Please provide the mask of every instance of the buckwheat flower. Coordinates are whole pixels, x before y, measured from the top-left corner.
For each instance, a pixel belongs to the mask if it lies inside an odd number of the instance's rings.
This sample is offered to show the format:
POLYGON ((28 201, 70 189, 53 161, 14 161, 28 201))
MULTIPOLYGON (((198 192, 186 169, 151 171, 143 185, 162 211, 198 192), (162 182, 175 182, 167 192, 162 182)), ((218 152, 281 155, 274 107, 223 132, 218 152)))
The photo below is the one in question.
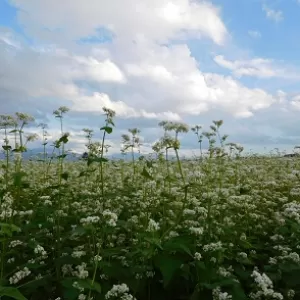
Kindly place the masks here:
POLYGON ((52 206, 52 201, 51 201, 47 199, 47 200, 44 201, 44 204, 47 206, 52 206))
POLYGON ((203 250, 206 252, 210 251, 214 251, 221 250, 223 247, 222 242, 218 241, 220 242, 212 243, 208 244, 203 246, 203 250))
POLYGON ((34 278, 37 280, 42 279, 43 278, 41 274, 39 274, 34 278))
POLYGON ((112 289, 106 293, 105 298, 105 299, 109 299, 115 297, 119 297, 128 292, 129 292, 129 289, 127 285, 123 283, 124 284, 117 285, 113 285, 112 289))
POLYGON ((191 233, 197 235, 195 236, 199 236, 203 234, 204 230, 202 227, 193 227, 189 228, 189 229, 191 233))
POLYGON ((97 216, 88 216, 88 217, 80 219, 80 223, 82 223, 84 225, 94 224, 99 222, 100 220, 101 219, 97 216))
POLYGON ((155 274, 155 272, 153 271, 147 271, 146 273, 146 277, 149 278, 153 278, 155 274))
POLYGON ((218 262, 216 261, 218 260, 214 257, 211 257, 210 261, 214 263, 218 262))
POLYGON ((288 289, 287 296, 289 299, 293 299, 295 295, 295 291, 292 289, 290 289, 289 291, 288 289))
POLYGON ((95 255, 93 259, 94 262, 100 262, 102 259, 103 258, 99 255, 95 255))
POLYGON ((14 262, 15 260, 15 259, 13 256, 11 259, 10 257, 7 261, 8 264, 10 264, 14 262))
POLYGON ((108 225, 112 227, 116 227, 117 224, 115 220, 114 219, 110 219, 106 222, 107 224, 108 225))
POLYGON ((183 211, 183 215, 188 216, 188 215, 192 216, 196 214, 195 210, 188 209, 184 209, 183 211))
POLYGON ((77 271, 75 271, 74 270, 73 275, 81 279, 83 279, 87 278, 89 274, 87 270, 86 269, 86 265, 87 267, 86 263, 81 263, 81 265, 76 266, 77 271))
POLYGON ((233 297, 226 292, 221 292, 221 288, 219 287, 216 288, 212 290, 214 291, 212 292, 213 296, 213 300, 231 300, 232 298, 233 297))
POLYGON ((231 272, 230 272, 223 267, 219 267, 218 272, 218 274, 224 277, 229 277, 231 276, 231 272))
POLYGON ((108 210, 104 210, 102 214, 107 220, 108 218, 107 224, 110 226, 115 227, 116 225, 116 221, 117 223, 118 218, 117 214, 114 213, 108 210))
POLYGON ((240 237, 240 240, 245 241, 247 240, 247 237, 245 233, 242 233, 240 237))
POLYGON ((84 251, 72 251, 74 252, 70 255, 75 258, 79 258, 86 255, 86 252, 84 251))
POLYGON ((136 274, 135 275, 135 279, 139 280, 143 279, 143 274, 138 273, 136 274))
POLYGON ((274 291, 273 288, 273 284, 270 278, 264 273, 262 275, 256 270, 258 269, 254 269, 253 273, 252 273, 251 277, 253 277, 255 282, 257 285, 259 289, 260 290, 256 293, 252 293, 251 298, 255 299, 259 296, 260 298, 262 294, 263 295, 266 297, 272 298, 274 299, 283 300, 284 299, 282 295, 282 294, 279 293, 274 291))
POLYGON ((85 291, 84 290, 84 288, 80 286, 78 282, 76 280, 72 285, 73 287, 77 289, 81 292, 85 291))
POLYGON ((169 236, 170 238, 174 237, 178 237, 180 235, 175 231, 171 231, 169 232, 169 236))
POLYGON ((154 232, 159 230, 160 228, 159 224, 157 223, 152 219, 150 219, 148 224, 147 231, 150 232, 154 232))
POLYGON ((276 258, 272 257, 269 258, 269 263, 273 265, 276 265, 278 262, 276 258))
POLYGON ((195 252, 194 257, 194 259, 200 261, 202 259, 202 255, 198 252, 195 252))
POLYGON ((241 253, 238 253, 238 256, 243 259, 247 259, 248 256, 247 253, 243 252, 239 252, 241 253))
POLYGON ((9 279, 10 284, 16 284, 23 279, 31 274, 31 272, 26 266, 25 268, 17 272, 11 277, 9 279))
POLYGON ((40 254, 44 257, 48 256, 47 255, 47 253, 42 246, 38 245, 37 245, 34 250, 35 255, 36 254, 40 254))
POLYGON ((15 241, 11 241, 9 245, 10 248, 13 248, 19 245, 23 245, 23 242, 19 240, 13 240, 15 241))
POLYGON ((299 253, 293 252, 289 254, 288 257, 294 262, 299 264, 300 262, 300 258, 298 254, 299 253))

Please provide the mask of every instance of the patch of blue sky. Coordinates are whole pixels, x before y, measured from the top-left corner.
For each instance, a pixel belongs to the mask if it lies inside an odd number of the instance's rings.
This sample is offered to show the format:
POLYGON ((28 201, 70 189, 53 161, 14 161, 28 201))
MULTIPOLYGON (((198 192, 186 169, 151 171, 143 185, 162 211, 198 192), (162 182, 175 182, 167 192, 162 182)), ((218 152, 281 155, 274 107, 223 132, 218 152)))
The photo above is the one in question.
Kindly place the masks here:
POLYGON ((17 9, 13 6, 6 0, 0 0, 0 27, 3 27, 12 30, 15 34, 20 36, 24 41, 30 44, 32 43, 32 39, 26 35, 26 34, 22 25, 18 23, 17 18, 17 9))
POLYGON ((107 43, 111 42, 114 38, 114 34, 109 30, 103 27, 101 27, 96 30, 96 34, 85 37, 82 38, 77 41, 78 44, 100 44, 107 43))
POLYGON ((300 41, 299 37, 300 33, 300 6, 296 0, 284 1, 271 1, 249 0, 215 0, 214 3, 219 4, 222 8, 222 14, 225 24, 228 28, 235 42, 240 48, 251 49, 252 55, 263 57, 270 57, 274 59, 291 61, 296 63, 300 63, 299 53, 300 47, 300 41), (282 11, 283 20, 276 22, 266 17, 266 12, 262 9, 264 4, 274 11, 282 11), (248 34, 248 30, 257 31, 261 34, 261 38, 253 38, 248 34))

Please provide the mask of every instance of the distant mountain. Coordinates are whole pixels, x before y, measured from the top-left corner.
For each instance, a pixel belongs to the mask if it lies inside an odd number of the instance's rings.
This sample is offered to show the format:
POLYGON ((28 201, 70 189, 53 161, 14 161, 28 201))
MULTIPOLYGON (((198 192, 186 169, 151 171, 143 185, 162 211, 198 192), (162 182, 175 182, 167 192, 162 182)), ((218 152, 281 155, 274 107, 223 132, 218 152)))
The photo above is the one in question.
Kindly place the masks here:
MULTIPOLYGON (((38 148, 28 149, 25 153, 24 151, 22 155, 24 160, 28 160, 30 159, 34 160, 43 159, 44 151, 45 150, 41 147, 42 148, 38 148)), ((116 154, 105 155, 108 159, 113 160, 118 160, 122 159, 127 160, 131 160, 131 154, 129 153, 125 155, 125 156, 120 153, 114 153, 116 154)), ((70 161, 77 161, 82 158, 83 153, 79 153, 71 152, 66 151, 67 156, 66 156, 65 160, 70 161)), ((0 152, 0 160, 4 159, 5 155, 2 150, 2 152, 0 152)), ((141 154, 137 153, 135 153, 135 159, 137 159, 142 156, 141 154)), ((48 151, 47 154, 48 157, 51 157, 53 154, 52 151, 48 151)), ((56 148, 56 150, 54 153, 55 156, 59 155, 59 153, 56 148)))

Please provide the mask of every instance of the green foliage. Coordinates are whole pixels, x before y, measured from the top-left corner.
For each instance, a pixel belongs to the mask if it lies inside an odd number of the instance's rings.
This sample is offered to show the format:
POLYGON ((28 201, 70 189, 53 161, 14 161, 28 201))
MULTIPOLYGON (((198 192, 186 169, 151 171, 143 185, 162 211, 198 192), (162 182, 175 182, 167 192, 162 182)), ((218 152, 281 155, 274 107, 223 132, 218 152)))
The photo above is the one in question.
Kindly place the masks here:
MULTIPOLYGON (((67 153, 64 148, 69 141, 69 134, 63 132, 63 121, 67 108, 61 107, 53 113, 61 125, 61 137, 53 144, 53 154, 48 157, 45 148, 41 159, 29 161, 22 160, 22 154, 26 149, 22 134, 31 142, 35 137, 26 134, 25 126, 34 120, 21 112, 13 116, 0 115, 0 128, 5 137, 2 147, 6 158, 1 162, 0 217, 0 295, 3 299, 72 299, 103 300, 119 286, 124 295, 117 295, 111 299, 130 299, 130 294, 138 300, 221 299, 239 300, 259 297, 266 300, 273 293, 280 293, 284 299, 299 299, 300 291, 299 279, 300 273, 299 242, 300 224, 299 160, 287 160, 277 157, 241 157, 242 147, 233 143, 227 143, 228 135, 221 135, 222 121, 214 121, 208 131, 203 131, 200 125, 193 126, 192 131, 197 137, 201 159, 188 160, 180 157, 179 133, 188 133, 189 127, 183 123, 163 121, 159 124, 164 131, 164 136, 153 145, 154 158, 143 155, 136 159, 135 152, 141 145, 140 130, 132 127, 123 137, 123 152, 131 150, 132 161, 112 161, 105 157, 110 145, 106 145, 106 135, 113 133, 115 112, 103 107, 104 121, 101 141, 93 141, 93 129, 82 129, 87 140, 88 158, 84 161, 69 162, 65 160, 67 153), (208 143, 207 154, 202 151, 202 143, 205 138, 208 143), (263 288, 258 284, 262 279, 267 287, 263 288), (15 145, 11 146, 9 141, 17 139, 15 145), (175 156, 175 160, 170 157, 171 151, 175 156)), ((45 124, 41 124, 44 147, 48 144, 45 124)))
POLYGON ((22 295, 18 290, 18 289, 11 287, 1 287, 0 285, 0 296, 5 296, 11 299, 22 300, 27 300, 27 298, 22 295))

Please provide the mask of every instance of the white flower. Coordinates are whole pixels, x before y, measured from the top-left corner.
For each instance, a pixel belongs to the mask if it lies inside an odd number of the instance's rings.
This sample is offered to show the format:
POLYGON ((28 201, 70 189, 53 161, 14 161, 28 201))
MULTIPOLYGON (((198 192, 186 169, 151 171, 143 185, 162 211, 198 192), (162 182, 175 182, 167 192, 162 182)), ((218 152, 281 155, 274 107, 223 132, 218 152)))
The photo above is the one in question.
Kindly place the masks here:
POLYGON ((150 219, 148 224, 147 231, 150 232, 154 232, 159 230, 160 228, 159 224, 157 223, 152 219, 150 219))
POLYGON ((200 261, 202 257, 203 256, 199 253, 197 251, 194 255, 194 259, 200 261))
POLYGON ((197 235, 195 236, 199 236, 203 234, 204 230, 202 227, 192 227, 189 229, 191 233, 197 235))
POLYGON ((86 299, 86 295, 82 294, 81 293, 78 297, 78 300, 85 300, 86 299))
POLYGON ((132 296, 127 293, 128 291, 129 293, 129 289, 127 285, 123 283, 124 284, 117 285, 113 285, 112 289, 106 293, 105 298, 105 299, 109 299, 115 297, 120 297, 120 299, 124 299, 125 300, 130 299, 134 299, 132 296))
POLYGON ((26 266, 24 269, 17 272, 11 277, 9 279, 10 284, 16 284, 20 281, 32 273, 31 272, 26 266))

